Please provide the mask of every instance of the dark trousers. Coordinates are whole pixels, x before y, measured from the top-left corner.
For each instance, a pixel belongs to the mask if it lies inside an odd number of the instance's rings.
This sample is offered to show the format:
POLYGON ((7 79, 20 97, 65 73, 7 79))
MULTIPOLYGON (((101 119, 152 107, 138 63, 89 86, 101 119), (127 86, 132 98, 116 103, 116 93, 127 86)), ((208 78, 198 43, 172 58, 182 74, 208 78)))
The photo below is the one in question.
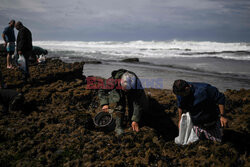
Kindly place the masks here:
POLYGON ((30 77, 29 68, 28 66, 29 62, 28 64, 29 58, 30 57, 32 56, 32 51, 28 51, 23 53, 25 60, 26 66, 26 70, 25 68, 24 74, 26 79, 30 77))

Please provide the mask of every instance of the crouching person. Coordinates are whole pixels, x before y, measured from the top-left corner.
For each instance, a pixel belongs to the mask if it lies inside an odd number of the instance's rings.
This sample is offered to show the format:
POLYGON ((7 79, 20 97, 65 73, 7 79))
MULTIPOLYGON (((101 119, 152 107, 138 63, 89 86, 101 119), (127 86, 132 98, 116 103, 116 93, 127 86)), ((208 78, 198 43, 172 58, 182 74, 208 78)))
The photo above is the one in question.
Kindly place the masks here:
POLYGON ((126 106, 128 106, 128 113, 131 120, 131 124, 133 131, 137 132, 140 130, 139 126, 139 122, 141 118, 142 113, 146 110, 148 105, 146 96, 143 88, 139 79, 136 74, 130 71, 124 69, 120 69, 112 72, 112 77, 106 80, 105 87, 99 90, 100 104, 104 112, 108 112, 109 108, 113 109, 116 121, 115 131, 117 135, 121 135, 124 132, 122 126, 123 121, 126 110, 126 106))
POLYGON ((219 92, 217 88, 205 83, 187 82, 183 80, 176 80, 173 85, 173 93, 177 96, 177 100, 179 116, 179 127, 180 123, 181 116, 184 111, 189 112, 193 125, 193 129, 199 138, 200 139, 207 139, 219 142, 221 142, 222 136, 221 127, 227 126, 227 119, 225 115, 224 106, 225 102, 225 98, 224 94, 219 92))
POLYGON ((0 105, 4 106, 2 107, 3 111, 4 114, 8 113, 9 110, 14 111, 19 110, 21 109, 24 102, 24 98, 22 94, 17 92, 17 91, 9 89, 0 89, 0 105))

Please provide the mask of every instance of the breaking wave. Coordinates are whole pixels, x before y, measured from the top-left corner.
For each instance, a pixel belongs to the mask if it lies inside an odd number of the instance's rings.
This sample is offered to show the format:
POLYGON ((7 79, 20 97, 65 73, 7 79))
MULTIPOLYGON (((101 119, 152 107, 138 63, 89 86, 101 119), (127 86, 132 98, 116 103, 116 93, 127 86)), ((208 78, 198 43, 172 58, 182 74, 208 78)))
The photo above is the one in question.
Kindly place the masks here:
POLYGON ((126 57, 149 58, 158 58, 181 57, 209 57, 226 59, 239 60, 250 60, 250 43, 233 43, 205 42, 183 41, 172 40, 174 41, 142 41, 120 42, 112 41, 94 42, 72 41, 35 41, 34 44, 45 48, 53 52, 67 52, 71 51, 72 56, 77 56, 81 57, 90 56, 95 56, 92 58, 101 59, 120 59, 126 57))

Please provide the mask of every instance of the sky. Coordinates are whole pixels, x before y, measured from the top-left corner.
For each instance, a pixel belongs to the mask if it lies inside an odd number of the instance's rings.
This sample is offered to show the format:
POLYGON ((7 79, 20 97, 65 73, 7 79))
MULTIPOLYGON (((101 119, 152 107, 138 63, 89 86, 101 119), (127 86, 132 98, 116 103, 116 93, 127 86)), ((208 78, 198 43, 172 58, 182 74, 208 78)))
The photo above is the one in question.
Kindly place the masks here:
POLYGON ((64 40, 87 41, 132 41, 137 40, 156 41, 181 40, 204 41, 233 42, 250 42, 250 0, 0 0, 0 30, 7 26, 10 19, 20 20, 27 27, 31 30, 34 40, 64 40))

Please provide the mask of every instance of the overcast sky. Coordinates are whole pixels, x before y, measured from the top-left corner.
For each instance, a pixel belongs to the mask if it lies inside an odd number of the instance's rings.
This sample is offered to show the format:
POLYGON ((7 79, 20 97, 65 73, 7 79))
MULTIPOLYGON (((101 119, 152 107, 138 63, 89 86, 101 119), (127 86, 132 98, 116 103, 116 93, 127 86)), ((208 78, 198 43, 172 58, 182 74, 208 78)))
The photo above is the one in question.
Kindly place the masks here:
POLYGON ((2 29, 7 26, 10 19, 21 20, 25 26, 32 31, 34 40, 69 40, 92 41, 120 41, 143 40, 158 40, 162 41, 175 39, 182 40, 208 41, 231 42, 250 42, 250 0, 0 0, 0 28, 2 29))

